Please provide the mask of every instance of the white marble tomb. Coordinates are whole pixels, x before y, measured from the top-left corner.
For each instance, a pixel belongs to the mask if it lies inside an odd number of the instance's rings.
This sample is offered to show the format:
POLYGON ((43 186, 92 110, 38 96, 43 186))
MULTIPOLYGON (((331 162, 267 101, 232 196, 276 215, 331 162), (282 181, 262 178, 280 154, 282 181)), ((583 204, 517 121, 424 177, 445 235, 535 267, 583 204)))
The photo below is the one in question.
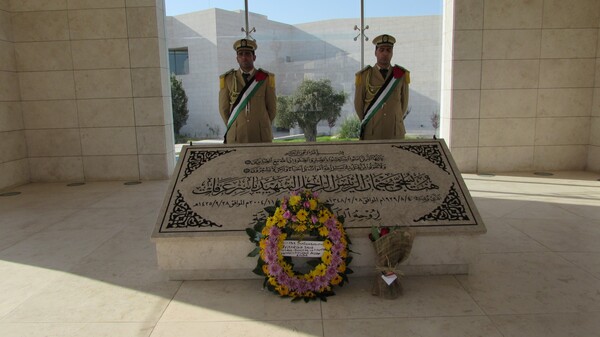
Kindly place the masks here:
POLYGON ((371 226, 409 226, 417 231, 411 255, 400 268, 406 274, 463 274, 468 272, 468 264, 479 250, 471 236, 485 233, 486 229, 464 182, 443 140, 421 140, 417 141, 384 141, 271 144, 184 146, 169 186, 152 238, 156 244, 159 267, 167 272, 172 279, 231 279, 256 277, 252 272, 257 260, 246 256, 254 247, 244 231, 267 213, 263 209, 295 190, 309 189, 318 192, 320 200, 331 204, 334 213, 345 218, 344 225, 352 241, 351 250, 355 252, 351 267, 359 276, 374 273, 374 254, 368 236, 371 226))

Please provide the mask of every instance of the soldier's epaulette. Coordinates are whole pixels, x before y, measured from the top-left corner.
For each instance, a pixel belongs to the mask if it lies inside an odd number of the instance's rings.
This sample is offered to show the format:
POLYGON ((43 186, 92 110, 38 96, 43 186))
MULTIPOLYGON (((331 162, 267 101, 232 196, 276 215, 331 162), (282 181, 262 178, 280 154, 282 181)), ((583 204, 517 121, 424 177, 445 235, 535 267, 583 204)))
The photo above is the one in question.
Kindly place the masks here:
POLYGON ((219 87, 220 89, 224 89, 225 87, 225 77, 230 74, 235 72, 235 69, 231 68, 233 69, 231 69, 225 73, 221 75, 220 74, 219 81, 219 87))
POLYGON ((372 68, 372 66, 370 65, 368 65, 356 73, 356 75, 359 75, 368 70, 372 68))
POLYGON ((231 68, 233 69, 231 69, 228 71, 220 75, 220 78, 223 78, 229 74, 235 72, 235 69, 231 68))
POLYGON ((270 76, 274 75, 268 71, 264 70, 266 69, 259 68, 256 70, 264 73, 270 76))
POLYGON ((368 70, 372 68, 370 65, 368 65, 355 74, 355 85, 358 86, 361 84, 361 78, 362 73, 363 73, 368 70))

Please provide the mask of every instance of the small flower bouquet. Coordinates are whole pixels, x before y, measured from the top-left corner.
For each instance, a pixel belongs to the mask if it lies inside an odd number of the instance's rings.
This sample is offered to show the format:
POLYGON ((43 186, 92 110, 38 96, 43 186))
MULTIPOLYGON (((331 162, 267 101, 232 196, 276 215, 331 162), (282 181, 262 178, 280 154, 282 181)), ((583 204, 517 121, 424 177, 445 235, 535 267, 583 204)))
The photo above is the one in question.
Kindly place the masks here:
POLYGON ((394 299, 400 296, 403 290, 399 279, 403 274, 397 269, 397 265, 401 263, 407 259, 410 253, 415 235, 415 231, 409 228, 387 227, 373 227, 369 236, 375 250, 377 275, 372 288, 372 295, 388 299, 394 299))
POLYGON ((349 256, 349 247, 350 241, 343 226, 343 217, 337 217, 332 211, 330 205, 320 202, 317 193, 307 190, 298 192, 292 192, 290 196, 276 201, 275 206, 265 207, 268 217, 264 220, 260 220, 251 228, 245 229, 251 240, 257 247, 247 255, 253 257, 258 256, 257 266, 252 272, 264 277, 264 287, 282 297, 290 297, 294 300, 302 300, 307 301, 317 299, 326 301, 326 297, 334 295, 333 286, 341 286, 348 281, 347 275, 353 272, 348 267, 353 257, 349 256), (294 267, 294 256, 300 255, 285 254, 286 246, 295 240, 296 244, 307 243, 311 246, 314 254, 305 263, 309 268, 303 271, 294 267))

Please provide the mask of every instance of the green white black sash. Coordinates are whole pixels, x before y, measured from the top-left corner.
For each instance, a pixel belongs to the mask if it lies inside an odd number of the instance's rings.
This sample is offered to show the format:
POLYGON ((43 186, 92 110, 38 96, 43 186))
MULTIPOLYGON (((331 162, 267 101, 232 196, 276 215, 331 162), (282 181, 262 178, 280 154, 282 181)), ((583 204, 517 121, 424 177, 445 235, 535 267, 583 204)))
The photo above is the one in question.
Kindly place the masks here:
POLYGON ((398 84, 404 75, 404 71, 399 67, 396 66, 392 68, 393 72, 392 76, 389 76, 381 87, 376 94, 368 107, 364 117, 361 123, 360 135, 360 139, 363 139, 364 133, 366 126, 372 118, 381 108, 385 103, 389 97, 391 93, 398 84))
POLYGON ((225 143, 226 141, 227 133, 239 115, 241 111, 245 108, 250 100, 264 82, 268 75, 262 71, 258 70, 254 76, 250 78, 248 82, 241 91, 233 105, 233 106, 227 125, 227 129, 225 133, 225 143))

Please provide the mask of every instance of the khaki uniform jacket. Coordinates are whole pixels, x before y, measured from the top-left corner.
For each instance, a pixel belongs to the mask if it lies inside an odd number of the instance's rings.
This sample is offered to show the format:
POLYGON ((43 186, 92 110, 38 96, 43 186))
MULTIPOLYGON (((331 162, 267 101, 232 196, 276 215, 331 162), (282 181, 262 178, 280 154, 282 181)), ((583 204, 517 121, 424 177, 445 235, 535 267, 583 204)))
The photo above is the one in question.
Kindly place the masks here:
MULTIPOLYGON (((237 143, 249 143, 272 142, 273 137, 271 125, 276 115, 276 107, 275 76, 261 69, 258 69, 268 74, 268 78, 265 81, 252 97, 244 110, 240 113, 227 133, 226 143, 230 144, 237 143)), ((235 102, 239 93, 245 85, 241 70, 231 70, 220 76, 219 109, 222 118, 226 126, 232 111, 232 106, 235 102)))
MULTIPOLYGON (((378 112, 374 115, 364 129, 363 140, 395 139, 403 139, 406 133, 403 118, 408 108, 409 92, 409 85, 410 79, 408 70, 400 67, 406 73, 401 80, 391 93, 387 100, 378 112)), ((385 80, 377 67, 367 66, 356 74, 356 78, 355 99, 354 103, 356 112, 360 120, 362 121, 369 106, 375 95, 384 83, 385 80)), ((393 72, 391 68, 388 72, 387 77, 392 76, 393 72)))

